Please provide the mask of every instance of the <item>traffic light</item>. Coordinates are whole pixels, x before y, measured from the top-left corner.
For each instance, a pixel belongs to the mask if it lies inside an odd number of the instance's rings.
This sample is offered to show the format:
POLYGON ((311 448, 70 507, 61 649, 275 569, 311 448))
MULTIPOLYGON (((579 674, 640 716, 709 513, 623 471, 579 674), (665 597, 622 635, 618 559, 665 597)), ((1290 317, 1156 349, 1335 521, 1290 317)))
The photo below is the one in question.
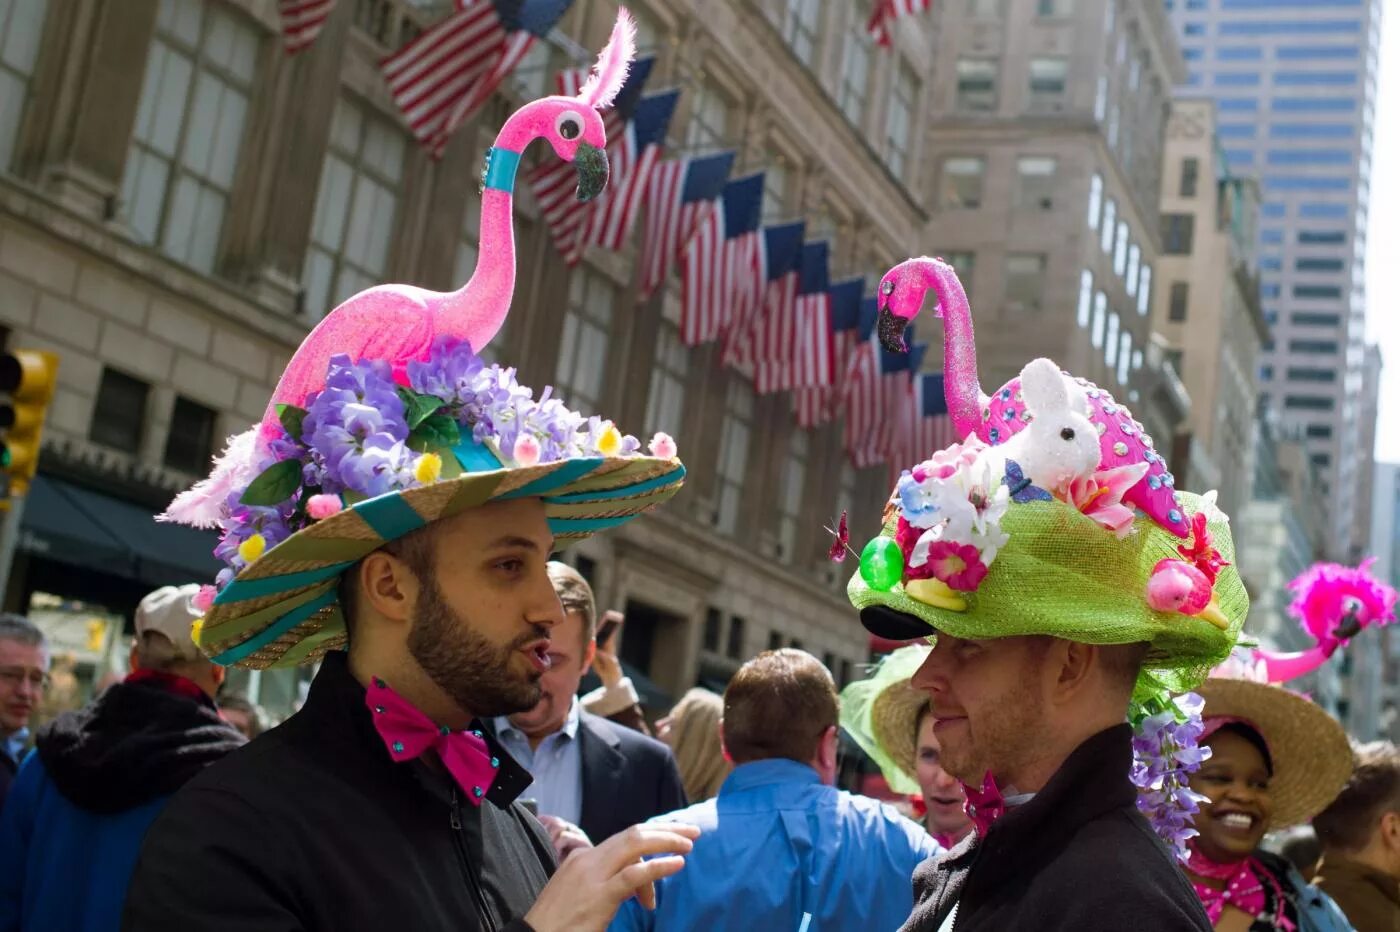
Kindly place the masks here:
POLYGON ((36 473, 40 448, 40 438, 47 406, 53 394, 59 357, 48 351, 16 350, 0 355, 0 393, 8 394, 9 398, 0 403, 0 471, 8 485, 6 498, 25 495, 36 473))
POLYGON ((92 653, 100 653, 106 644, 107 623, 103 620, 94 618, 87 621, 87 634, 86 649, 92 653))

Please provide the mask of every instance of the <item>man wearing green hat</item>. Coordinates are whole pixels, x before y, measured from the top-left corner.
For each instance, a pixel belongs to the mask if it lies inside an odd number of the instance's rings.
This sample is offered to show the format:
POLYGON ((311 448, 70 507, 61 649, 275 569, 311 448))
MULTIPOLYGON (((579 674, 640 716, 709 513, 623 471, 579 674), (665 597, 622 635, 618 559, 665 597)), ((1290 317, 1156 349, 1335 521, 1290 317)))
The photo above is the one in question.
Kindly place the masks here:
MULTIPOLYGON (((1047 360, 1037 360, 1000 394, 1012 407, 1004 422, 1028 425, 1002 446, 988 446, 974 435, 904 472, 886 508, 881 534, 867 544, 848 592, 867 630, 894 641, 932 636, 933 648, 909 681, 928 696, 944 767, 963 782, 976 832, 946 854, 921 864, 914 876, 916 905, 904 932, 1125 929, 1141 932, 1211 928, 1161 834, 1176 845, 1188 817, 1176 810, 1145 819, 1134 782, 1134 733, 1128 711, 1169 709, 1168 695, 1192 686, 1231 649, 1248 603, 1231 558, 1227 519, 1207 501, 1172 493, 1173 521, 1162 523, 1132 508, 1133 490, 1147 475, 1148 465, 1121 462, 1105 470, 1097 443, 1106 420, 1136 436, 1142 428, 1106 395, 1090 409, 1083 389, 1047 360), (1166 525, 1184 522, 1193 528, 1187 539, 1166 525)), ((1177 765, 1138 760, 1139 770, 1177 765)))

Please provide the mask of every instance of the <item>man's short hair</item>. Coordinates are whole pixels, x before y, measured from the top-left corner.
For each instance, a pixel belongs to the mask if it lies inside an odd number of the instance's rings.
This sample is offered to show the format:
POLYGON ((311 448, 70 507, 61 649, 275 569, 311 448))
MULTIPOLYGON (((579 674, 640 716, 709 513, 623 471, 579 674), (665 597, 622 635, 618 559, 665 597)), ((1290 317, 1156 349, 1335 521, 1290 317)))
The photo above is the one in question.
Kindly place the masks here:
POLYGON ((1355 748, 1358 765, 1349 781, 1331 805, 1314 819, 1313 826, 1325 850, 1354 854, 1364 849, 1370 841, 1385 813, 1391 811, 1400 812, 1400 751, 1390 742, 1378 741, 1355 748))
POLYGON ((839 720, 839 702, 832 675, 816 658, 800 649, 784 648, 764 652, 745 663, 732 678, 724 692, 723 728, 725 749, 736 764, 765 759, 783 758, 805 763, 812 762, 823 734, 839 720))
POLYGON ((0 640, 10 640, 28 646, 47 647, 46 637, 41 629, 33 622, 26 617, 15 613, 4 612, 0 614, 0 640))
MULTIPOLYGON (((419 579, 428 578, 434 565, 433 537, 437 524, 430 523, 386 544, 381 549, 403 561, 419 579)), ((357 561, 341 573, 337 585, 337 598, 344 622, 348 641, 355 623, 361 597, 358 580, 359 569, 362 561, 357 561)))
POLYGON ((583 643, 585 648, 596 632, 596 610, 594 596, 590 585, 578 571, 567 564, 557 561, 550 561, 547 565, 548 574, 565 613, 577 612, 583 617, 583 643))

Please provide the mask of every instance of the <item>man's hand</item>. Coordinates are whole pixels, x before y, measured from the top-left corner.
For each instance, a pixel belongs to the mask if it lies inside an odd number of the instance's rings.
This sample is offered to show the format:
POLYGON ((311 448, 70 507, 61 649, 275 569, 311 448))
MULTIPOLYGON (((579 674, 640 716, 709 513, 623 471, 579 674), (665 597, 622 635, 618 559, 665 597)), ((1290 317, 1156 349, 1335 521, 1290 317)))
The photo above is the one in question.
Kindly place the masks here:
POLYGON ((558 860, 562 863, 567 856, 575 850, 593 848, 592 842, 581 828, 567 821, 552 815, 542 814, 537 818, 545 828, 555 849, 558 860))
POLYGON ((646 908, 655 909, 654 881, 677 873, 684 865, 683 855, 690 851, 700 829, 688 825, 651 823, 632 827, 610 838, 595 848, 577 851, 562 863, 524 919, 535 932, 603 932, 624 900, 635 894, 646 908), (640 859, 663 854, 646 861, 640 859))
POLYGON ((613 688, 623 677, 622 668, 615 652, 614 645, 624 617, 620 611, 609 610, 602 616, 599 627, 610 621, 618 622, 606 639, 598 642, 593 665, 604 687, 613 688))

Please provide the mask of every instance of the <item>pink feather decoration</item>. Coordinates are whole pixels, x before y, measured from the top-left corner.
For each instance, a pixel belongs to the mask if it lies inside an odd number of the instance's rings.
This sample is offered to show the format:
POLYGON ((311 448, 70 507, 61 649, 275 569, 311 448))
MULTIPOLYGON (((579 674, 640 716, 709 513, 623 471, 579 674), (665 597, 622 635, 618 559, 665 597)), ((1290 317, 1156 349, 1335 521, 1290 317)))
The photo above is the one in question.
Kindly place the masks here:
POLYGON ((636 26, 631 14, 624 8, 619 8, 618 16, 608 43, 602 51, 588 78, 580 90, 578 99, 596 110, 604 110, 610 107, 626 81, 635 52, 636 26))
POLYGON ((244 488, 256 474, 258 426, 228 438, 224 452, 215 459, 209 477, 196 483, 192 488, 177 495, 164 512, 156 517, 157 521, 178 523, 199 528, 214 528, 222 516, 228 495, 236 489, 244 488))
POLYGON ((1347 639, 1337 637, 1336 629, 1348 613, 1354 613, 1355 622, 1362 628, 1372 625, 1382 625, 1395 621, 1396 590, 1372 577, 1368 571, 1376 558, 1370 557, 1354 568, 1334 563, 1316 563, 1288 584, 1295 596, 1288 610, 1299 622, 1304 631, 1316 639, 1320 647, 1333 649, 1347 639))

